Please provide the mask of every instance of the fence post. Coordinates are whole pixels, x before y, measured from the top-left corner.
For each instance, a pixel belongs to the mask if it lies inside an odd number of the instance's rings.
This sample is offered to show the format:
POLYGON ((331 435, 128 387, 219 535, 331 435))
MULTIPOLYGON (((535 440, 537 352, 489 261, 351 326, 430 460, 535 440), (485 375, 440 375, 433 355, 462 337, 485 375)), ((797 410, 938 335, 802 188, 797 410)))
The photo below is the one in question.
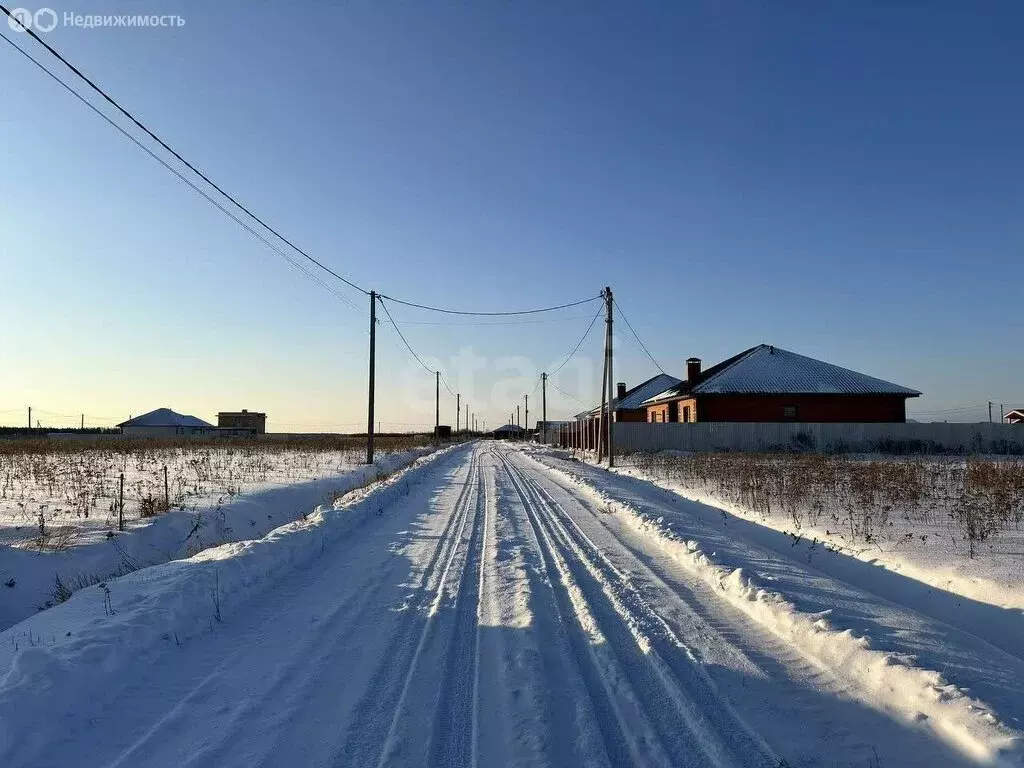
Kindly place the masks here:
POLYGON ((123 498, 124 478, 124 474, 121 472, 119 479, 119 520, 118 525, 119 531, 124 531, 124 502, 123 498))
POLYGON ((164 477, 165 495, 165 510, 169 510, 169 495, 168 474, 168 470, 166 465, 164 465, 163 470, 164 477))

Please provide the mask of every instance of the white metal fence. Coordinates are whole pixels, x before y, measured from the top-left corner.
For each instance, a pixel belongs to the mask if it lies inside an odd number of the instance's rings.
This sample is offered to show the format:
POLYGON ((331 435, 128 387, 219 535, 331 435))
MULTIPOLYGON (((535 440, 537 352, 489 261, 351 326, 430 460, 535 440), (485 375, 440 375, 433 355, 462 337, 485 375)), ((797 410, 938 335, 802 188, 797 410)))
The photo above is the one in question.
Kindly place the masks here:
POLYGON ((905 453, 934 453, 945 452, 970 453, 1024 454, 1024 425, 944 423, 706 423, 615 423, 614 436, 617 453, 664 450, 701 451, 727 450, 736 451, 801 450, 905 453))

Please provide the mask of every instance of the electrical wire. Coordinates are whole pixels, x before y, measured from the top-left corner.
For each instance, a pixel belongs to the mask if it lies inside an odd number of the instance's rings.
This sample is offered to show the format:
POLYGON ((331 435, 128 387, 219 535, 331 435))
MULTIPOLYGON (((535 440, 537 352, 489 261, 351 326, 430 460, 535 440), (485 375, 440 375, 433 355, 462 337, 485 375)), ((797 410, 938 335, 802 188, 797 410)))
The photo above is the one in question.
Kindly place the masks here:
POLYGON ((601 313, 603 308, 600 308, 591 321, 583 335, 572 351, 553 371, 549 373, 549 378, 559 372, 575 355, 578 351, 589 334, 601 313))
POLYGON ((577 301, 554 306, 535 309, 514 311, 491 311, 487 312, 455 310, 442 308, 406 301, 382 294, 378 294, 383 298, 398 304, 425 310, 447 314, 474 316, 511 316, 535 314, 549 312, 581 305, 603 298, 599 295, 577 301))
POLYGON ((987 410, 988 406, 987 402, 982 404, 973 406, 967 406, 945 409, 923 410, 912 412, 917 415, 926 414, 949 413, 954 413, 981 410, 987 410))
POLYGON ((576 397, 563 390, 559 387, 553 382, 550 384, 559 392, 563 395, 573 400, 582 405, 587 406, 583 401, 576 397))
POLYGON ((620 315, 643 351, 661 373, 666 373, 662 367, 650 352, 633 328, 625 314, 622 310, 618 299, 613 299, 614 304, 618 309, 620 315))
POLYGON ((449 394, 453 397, 457 397, 457 395, 448 384, 443 374, 441 374, 440 377, 442 383, 445 387, 449 394))
POLYGON ((413 349, 396 323, 387 308, 386 304, 382 299, 384 298, 379 296, 381 306, 393 326, 407 349, 416 361, 430 374, 436 375, 436 371, 427 366, 419 356, 413 349))
POLYGON ((357 311, 362 311, 349 299, 327 284, 262 235, 163 159, 84 97, 43 64, 1 32, 1 37, 15 49, 42 71, 157 162, 257 239, 336 297, 357 311))
POLYGON ((574 316, 570 317, 558 317, 539 319, 516 320, 485 322, 454 322, 432 321, 411 321, 403 319, 402 324, 406 326, 412 325, 425 326, 454 327, 476 327, 522 325, 552 323, 556 322, 559 323, 580 319, 585 319, 590 316, 574 316))
MULTIPOLYGON (((20 21, 6 6, 0 4, 0 10, 32 38, 63 64, 96 93, 177 160, 275 237, 313 264, 340 281, 365 295, 369 295, 369 291, 335 271, 305 251, 229 193, 195 165, 191 163, 58 51, 20 21)), ((394 302, 421 309, 448 314, 484 316, 502 316, 525 315, 553 311, 579 305, 600 298, 599 296, 555 306, 521 311, 481 312, 446 309, 384 296, 394 302)), ((67 84, 5 35, 0 34, 10 44, 85 104, 156 159, 155 154, 67 84)), ((184 177, 166 162, 160 160, 161 164, 184 181, 184 177)), ((192 188, 213 202, 199 187, 190 183, 192 188)), ((229 215, 226 209, 218 205, 223 212, 229 215)))
POLYGON ((331 269, 310 255, 268 224, 212 180, 203 172, 187 160, 113 98, 60 53, 30 29, 25 27, 5 6, 0 5, 0 10, 17 22, 28 35, 42 45, 94 91, 183 164, 265 229, 314 264, 351 287, 368 295, 369 292, 331 269))

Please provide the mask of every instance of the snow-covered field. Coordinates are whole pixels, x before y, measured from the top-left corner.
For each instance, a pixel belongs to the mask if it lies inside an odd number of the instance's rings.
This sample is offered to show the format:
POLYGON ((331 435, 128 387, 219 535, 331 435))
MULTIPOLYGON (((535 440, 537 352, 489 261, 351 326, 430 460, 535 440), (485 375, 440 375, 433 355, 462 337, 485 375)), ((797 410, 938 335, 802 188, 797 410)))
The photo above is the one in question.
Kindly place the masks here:
POLYGON ((951 457, 838 457, 774 454, 665 454, 621 456, 616 472, 649 480, 680 495, 787 534, 791 550, 805 554, 809 562, 828 549, 908 575, 938 588, 1001 607, 1024 610, 1024 462, 1018 459, 966 459, 951 457))
POLYGON ((365 449, 331 449, 262 443, 157 447, 130 441, 108 449, 76 450, 74 445, 58 444, 54 451, 0 451, 0 629, 67 598, 75 589, 146 566, 192 555, 224 542, 255 538, 310 511, 315 505, 408 463, 426 449, 400 450, 383 447, 373 468, 365 466, 365 449), (120 474, 124 474, 124 532, 118 530, 120 474))
POLYGON ((808 561, 779 531, 687 499, 643 480, 604 471, 549 450, 480 442, 437 452, 371 488, 356 492, 253 541, 230 544, 83 589, 66 602, 0 633, 0 766, 15 766, 487 765, 612 766, 892 766, 1024 765, 1024 613, 964 599, 837 551, 808 561))

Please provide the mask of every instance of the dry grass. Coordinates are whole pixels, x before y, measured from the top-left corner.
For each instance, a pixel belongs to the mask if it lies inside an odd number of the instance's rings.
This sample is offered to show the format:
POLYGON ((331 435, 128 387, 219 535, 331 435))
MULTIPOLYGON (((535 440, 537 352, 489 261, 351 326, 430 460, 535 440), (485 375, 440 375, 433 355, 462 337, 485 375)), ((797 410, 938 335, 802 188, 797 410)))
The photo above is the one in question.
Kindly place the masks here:
MULTIPOLYGON (((325 435, 305 438, 267 439, 34 439, 0 440, 0 523, 0 544, 29 547, 43 551, 59 551, 73 545, 84 528, 115 528, 119 511, 118 490, 120 474, 125 475, 124 498, 126 521, 152 517, 174 508, 187 508, 202 499, 229 499, 246 488, 265 483, 293 483, 349 469, 365 461, 365 437, 325 435), (167 486, 164 482, 164 466, 167 470, 167 486)), ((384 435, 376 437, 376 450, 381 454, 409 449, 429 443, 429 435, 384 435)))
POLYGON ((978 544, 1024 521, 1024 461, 977 458, 957 459, 913 458, 858 459, 853 457, 817 454, 699 453, 690 455, 636 454, 632 463, 655 478, 677 482, 703 491, 765 517, 783 515, 789 518, 798 531, 808 527, 827 529, 829 534, 841 534, 851 542, 875 543, 916 536, 918 524, 945 525, 952 537, 958 533, 973 558, 978 544))

